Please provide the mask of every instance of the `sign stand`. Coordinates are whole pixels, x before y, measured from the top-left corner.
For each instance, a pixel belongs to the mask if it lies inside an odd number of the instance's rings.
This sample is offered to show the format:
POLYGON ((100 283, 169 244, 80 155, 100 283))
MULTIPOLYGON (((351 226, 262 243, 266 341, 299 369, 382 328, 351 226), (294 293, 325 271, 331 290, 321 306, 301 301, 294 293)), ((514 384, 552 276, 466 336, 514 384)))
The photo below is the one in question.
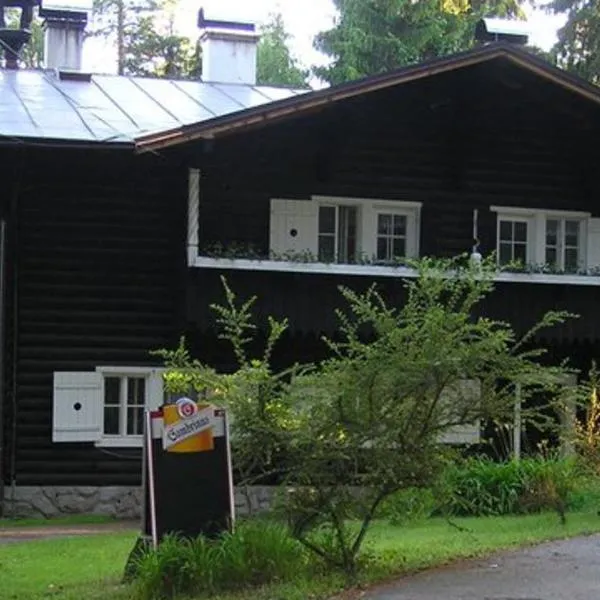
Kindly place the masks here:
POLYGON ((125 579, 131 578, 135 572, 135 559, 148 547, 156 549, 165 535, 174 534, 189 538, 201 536, 214 537, 233 528, 235 513, 228 420, 225 410, 209 404, 196 403, 188 398, 181 398, 174 404, 168 404, 155 411, 146 411, 145 421, 143 465, 143 502, 141 535, 129 557, 125 571, 125 579))

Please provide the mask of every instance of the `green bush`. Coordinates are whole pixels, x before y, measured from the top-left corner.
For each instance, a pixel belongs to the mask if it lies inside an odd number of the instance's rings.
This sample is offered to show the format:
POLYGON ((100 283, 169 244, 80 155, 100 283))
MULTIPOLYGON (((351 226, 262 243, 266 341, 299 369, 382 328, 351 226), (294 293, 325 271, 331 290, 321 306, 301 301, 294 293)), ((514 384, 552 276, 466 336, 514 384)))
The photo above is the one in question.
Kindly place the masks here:
POLYGON ((142 553, 135 566, 135 586, 139 600, 162 600, 182 594, 192 595, 202 593, 218 594, 223 591, 265 584, 270 582, 291 580, 306 571, 309 565, 307 555, 302 546, 290 536, 287 529, 282 525, 265 521, 247 521, 239 524, 233 533, 226 533, 216 540, 209 540, 203 537, 189 540, 174 536, 166 536, 156 551, 148 550, 142 553))
POLYGON ((388 519, 392 525, 400 525, 421 520, 431 516, 436 507, 436 502, 432 490, 420 488, 408 488, 394 493, 383 502, 378 511, 377 517, 388 519))
POLYGON ((549 457, 544 456, 501 463, 485 458, 473 458, 449 467, 444 475, 442 485, 443 490, 441 511, 455 516, 489 516, 537 512, 550 509, 556 510, 563 517, 566 509, 570 507, 571 498, 577 489, 580 480, 575 461, 567 458, 549 457))

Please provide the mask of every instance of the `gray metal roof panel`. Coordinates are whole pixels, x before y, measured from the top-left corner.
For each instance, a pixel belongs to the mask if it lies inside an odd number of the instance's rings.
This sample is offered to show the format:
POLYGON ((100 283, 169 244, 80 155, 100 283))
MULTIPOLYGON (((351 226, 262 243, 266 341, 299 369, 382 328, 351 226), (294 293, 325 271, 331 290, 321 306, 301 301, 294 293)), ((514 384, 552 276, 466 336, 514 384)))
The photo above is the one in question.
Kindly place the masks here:
POLYGON ((180 81, 97 75, 92 76, 91 81, 61 81, 54 73, 37 70, 0 71, 0 138, 30 138, 88 142, 117 142, 130 143, 138 136, 202 122, 296 95, 298 90, 269 87, 211 83, 196 81, 180 81))

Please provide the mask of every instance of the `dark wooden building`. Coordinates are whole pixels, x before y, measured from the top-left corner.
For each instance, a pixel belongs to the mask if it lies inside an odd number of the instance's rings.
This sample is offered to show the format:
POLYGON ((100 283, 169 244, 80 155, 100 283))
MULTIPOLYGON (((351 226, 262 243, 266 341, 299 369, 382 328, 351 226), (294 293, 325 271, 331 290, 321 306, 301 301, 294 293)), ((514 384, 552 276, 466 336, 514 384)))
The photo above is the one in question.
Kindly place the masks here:
POLYGON ((430 63, 320 91, 305 93, 244 85, 86 77, 73 81, 43 72, 0 71, 0 214, 2 219, 1 462, 5 507, 106 510, 123 497, 101 490, 134 489, 140 482, 140 419, 143 408, 161 403, 163 396, 158 362, 151 350, 174 345, 186 333, 197 358, 227 369, 233 359, 216 336, 209 304, 222 299, 221 275, 240 296, 258 295, 257 317, 264 324, 267 315, 288 316, 291 327, 276 356, 279 364, 324 357, 321 335, 335 333, 334 308, 341 305, 340 284, 363 290, 375 281, 392 301, 402 302, 404 281, 414 273, 394 263, 403 257, 452 256, 471 251, 475 227, 483 256, 496 251, 501 262, 522 261, 525 272, 502 272, 485 310, 524 331, 548 309, 560 308, 581 314, 579 319, 543 334, 554 358, 570 357, 577 367, 587 368, 600 349, 600 205, 599 160, 600 92, 518 48, 500 42, 430 63), (7 113, 20 111, 21 129, 7 113))

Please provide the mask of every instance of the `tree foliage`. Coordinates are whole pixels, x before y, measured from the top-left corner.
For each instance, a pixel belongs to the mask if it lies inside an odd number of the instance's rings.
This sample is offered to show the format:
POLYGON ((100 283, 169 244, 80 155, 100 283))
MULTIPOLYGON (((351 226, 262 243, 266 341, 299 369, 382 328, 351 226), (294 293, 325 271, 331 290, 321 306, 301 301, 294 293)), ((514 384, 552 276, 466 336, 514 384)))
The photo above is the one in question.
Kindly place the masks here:
POLYGON ((290 34, 286 31, 281 14, 272 14, 270 19, 261 29, 261 39, 258 46, 257 69, 257 83, 264 85, 282 85, 296 87, 306 87, 309 72, 300 67, 297 60, 292 55, 289 48, 290 34))
POLYGON ((127 32, 125 38, 124 73, 129 75, 151 77, 182 78, 200 77, 200 45, 192 43, 188 37, 175 35, 172 18, 161 26, 157 21, 157 16, 143 16, 138 19, 136 31, 127 32))
MULTIPOLYGON (((333 357, 312 374, 300 380, 304 405, 303 422, 294 441, 293 469, 289 475, 289 484, 297 485, 297 493, 291 494, 288 509, 295 536, 330 563, 353 574, 361 545, 380 504, 398 489, 431 487, 445 463, 447 454, 439 440, 452 429, 485 420, 510 424, 514 415, 515 384, 519 382, 524 399, 537 392, 556 393, 564 369, 539 365, 543 349, 527 347, 538 330, 561 322, 569 315, 549 312, 524 338, 517 338, 510 325, 475 315, 481 302, 493 290, 490 267, 483 271, 461 268, 457 262, 423 260, 418 266, 419 277, 407 283, 407 301, 401 306, 391 306, 372 288, 362 295, 345 288, 342 292, 349 310, 338 313, 343 341, 328 341, 333 357), (464 380, 480 384, 480 396, 464 380), (362 526, 356 528, 350 521, 350 517, 358 518, 362 526)), ((540 427, 549 424, 538 408, 523 408, 523 419, 540 427)))
MULTIPOLYGON (((275 373, 270 364, 276 344, 287 327, 287 321, 268 320, 268 331, 262 358, 250 358, 247 350, 257 331, 252 321, 253 298, 241 303, 225 283, 226 303, 215 307, 221 337, 231 343, 239 368, 232 374, 219 374, 192 359, 184 348, 162 354, 170 368, 166 383, 182 392, 190 388, 213 396, 215 403, 223 404, 231 411, 234 467, 246 480, 276 472, 288 491, 283 503, 294 536, 329 564, 353 575, 357 570, 359 553, 371 523, 383 501, 398 490, 431 487, 447 459, 447 447, 441 442, 444 435, 460 427, 488 420, 504 425, 513 419, 516 383, 522 399, 544 392, 552 403, 564 378, 565 368, 540 365, 544 350, 533 345, 538 330, 561 323, 570 315, 551 311, 526 335, 519 339, 508 324, 477 316, 482 301, 493 291, 492 277, 496 269, 489 262, 478 268, 463 265, 460 261, 436 261, 425 259, 414 264, 419 276, 405 283, 406 298, 400 306, 390 305, 373 287, 361 294, 345 288, 341 289, 347 309, 338 311, 340 339, 326 340, 332 357, 319 365, 275 373)), ((548 422, 538 401, 535 408, 523 407, 520 418, 541 428, 548 422)))
POLYGON ((385 72, 406 65, 468 49, 474 44, 474 27, 477 20, 483 16, 494 16, 523 18, 522 0, 420 0, 416 2, 409 0, 333 0, 339 15, 333 28, 318 35, 315 40, 315 47, 331 57, 332 65, 316 68, 315 73, 329 83, 335 84, 369 75, 385 72))
MULTIPOLYGON (((94 26, 91 35, 115 41, 117 50, 117 70, 119 74, 150 77, 197 78, 201 77, 201 50, 198 41, 176 34, 174 26, 174 16, 177 3, 173 0, 94 0, 94 26)), ((257 61, 257 80, 259 84, 303 87, 307 85, 308 71, 301 68, 289 49, 289 37, 280 14, 274 14, 262 29, 262 37, 259 43, 257 61)))
POLYGON ((250 484, 262 483, 276 475, 280 480, 285 473, 290 431, 298 424, 292 408, 289 390, 296 376, 306 370, 297 365, 278 373, 274 372, 271 364, 274 348, 288 327, 287 320, 281 321, 268 317, 268 330, 261 356, 251 357, 248 346, 256 337, 256 326, 253 322, 252 309, 257 297, 240 302, 225 280, 221 278, 226 299, 223 305, 211 305, 215 315, 220 338, 230 344, 238 366, 233 373, 217 373, 210 367, 192 359, 182 339, 177 349, 159 351, 168 369, 165 379, 167 391, 175 394, 192 393, 227 408, 233 425, 231 433, 233 461, 233 467, 238 484, 244 488, 250 484))
POLYGON ((551 52, 558 65, 596 84, 600 83, 600 4, 595 0, 554 0, 547 6, 552 12, 566 14, 567 20, 564 26, 558 31, 558 40, 551 52))
POLYGON ((199 45, 188 38, 176 34, 174 28, 174 19, 176 4, 175 0, 94 0, 94 28, 91 35, 115 41, 117 50, 117 72, 121 75, 127 75, 153 77, 198 77, 200 68, 200 52, 199 45))

